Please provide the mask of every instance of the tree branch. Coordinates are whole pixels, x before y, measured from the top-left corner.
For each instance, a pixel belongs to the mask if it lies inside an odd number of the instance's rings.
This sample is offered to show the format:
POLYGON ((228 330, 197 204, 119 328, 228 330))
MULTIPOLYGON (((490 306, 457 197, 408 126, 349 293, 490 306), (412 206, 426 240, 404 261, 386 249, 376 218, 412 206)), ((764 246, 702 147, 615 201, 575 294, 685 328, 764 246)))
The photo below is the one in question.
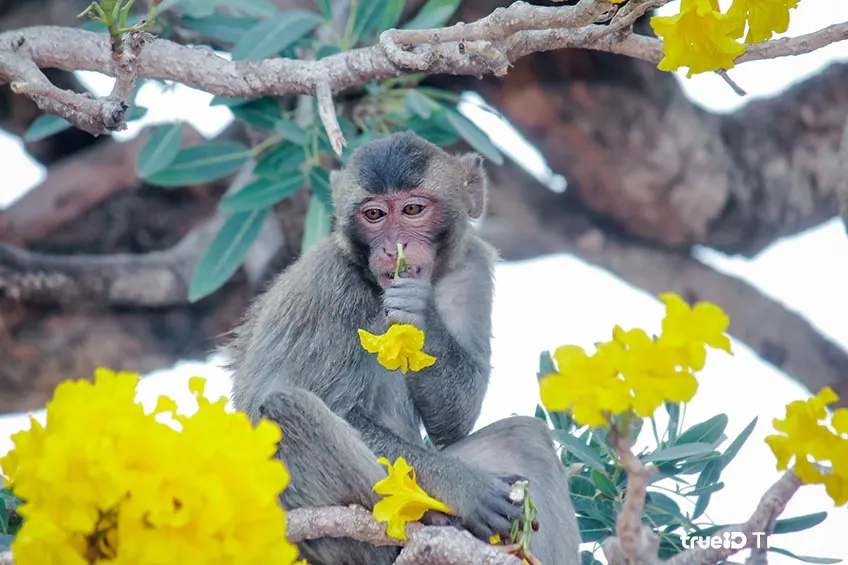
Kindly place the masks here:
MULTIPOLYGON (((585 48, 626 55, 656 64, 663 58, 661 40, 623 30, 609 34, 607 26, 593 24, 612 6, 607 0, 582 0, 576 6, 545 7, 519 3, 497 10, 481 21, 437 30, 389 30, 382 35, 380 45, 347 51, 315 61, 275 58, 258 61, 228 61, 207 49, 187 47, 160 38, 149 43, 138 56, 137 77, 171 80, 220 96, 254 98, 269 95, 302 94, 315 95, 319 86, 335 92, 377 80, 426 69, 427 73, 480 76, 491 73, 501 76, 512 62, 531 53, 567 48, 585 48), (401 51, 399 44, 416 45, 409 51, 401 51)), ((96 134, 122 128, 125 101, 111 97, 95 100, 54 88, 40 71, 39 67, 96 71, 120 78, 124 68, 112 59, 108 35, 43 25, 0 34, 0 82, 11 82, 15 90, 33 98, 43 110, 60 115, 81 128, 96 134)), ((848 37, 848 22, 800 37, 769 41, 753 46, 740 58, 739 62, 804 53, 848 37)), ((658 3, 645 1, 632 8, 629 18, 636 18, 658 3)), ((329 131, 334 129, 328 113, 321 114, 329 131)))

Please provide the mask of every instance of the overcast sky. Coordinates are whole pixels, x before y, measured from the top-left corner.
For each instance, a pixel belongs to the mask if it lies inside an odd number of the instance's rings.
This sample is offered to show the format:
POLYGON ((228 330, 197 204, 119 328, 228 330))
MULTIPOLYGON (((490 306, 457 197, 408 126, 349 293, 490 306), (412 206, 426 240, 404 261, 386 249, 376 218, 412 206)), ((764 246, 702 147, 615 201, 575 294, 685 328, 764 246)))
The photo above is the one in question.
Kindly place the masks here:
MULTIPOLYGON (((657 330, 663 313, 661 304, 652 296, 571 256, 560 255, 529 261, 506 263, 498 266, 494 312, 493 377, 478 427, 513 413, 532 414, 539 398, 535 377, 539 351, 570 343, 591 347, 594 341, 608 339, 613 324, 657 330)), ((786 402, 807 397, 809 393, 779 371, 766 364, 741 343, 733 341, 735 356, 711 354, 701 375, 699 392, 687 409, 686 422, 690 425, 724 411, 731 419, 726 433, 733 438, 757 415, 760 421, 744 449, 721 477, 727 486, 713 497, 709 517, 719 523, 737 523, 746 519, 767 487, 778 478, 774 457, 762 439, 771 432, 771 419, 783 416, 786 402)), ((848 244, 843 226, 835 220, 800 235, 781 240, 751 261, 704 251, 701 258, 718 269, 739 276, 801 314, 832 339, 848 350, 848 305, 844 289, 848 287, 848 244)), ((678 73, 683 87, 695 102, 714 112, 729 112, 759 97, 769 96, 818 72, 832 61, 848 61, 848 41, 803 56, 744 64, 728 73, 750 94, 745 100, 737 96, 717 76, 703 75, 688 80, 678 73)), ((827 521, 811 531, 775 537, 772 543, 801 555, 847 558, 848 508, 835 509, 819 485, 804 488, 790 501, 783 518, 825 510, 831 511, 827 521)), ((165 93, 150 84, 141 91, 139 103, 151 108, 142 125, 183 118, 207 136, 214 136, 231 118, 225 107, 207 108, 211 96, 181 87, 165 93)), ((182 403, 188 402, 187 377, 198 373, 210 378, 209 394, 229 394, 228 375, 211 363, 184 363, 148 376, 141 386, 140 397, 147 403, 164 391, 182 403)), ((0 196, 1 208, 44 179, 44 170, 24 154, 19 140, 0 132, 0 159, 3 165, 5 184, 0 196)), ((830 24, 848 20, 848 3, 834 0, 803 0, 793 13, 788 36, 811 32, 830 24)), ((25 415, 0 416, 0 455, 10 448, 9 435, 27 426, 25 415)), ((506 144, 515 157, 545 173, 545 165, 538 153, 514 138, 506 144)), ((470 109, 467 114, 501 140, 511 135, 509 129, 470 109)), ((97 92, 106 93, 112 80, 93 73, 78 73, 97 92)), ((771 564, 788 565, 799 562, 777 554, 769 554, 771 564)), ((138 126, 115 136, 124 139, 137 135, 138 126)), ((677 3, 667 6, 664 11, 675 10, 677 3)))

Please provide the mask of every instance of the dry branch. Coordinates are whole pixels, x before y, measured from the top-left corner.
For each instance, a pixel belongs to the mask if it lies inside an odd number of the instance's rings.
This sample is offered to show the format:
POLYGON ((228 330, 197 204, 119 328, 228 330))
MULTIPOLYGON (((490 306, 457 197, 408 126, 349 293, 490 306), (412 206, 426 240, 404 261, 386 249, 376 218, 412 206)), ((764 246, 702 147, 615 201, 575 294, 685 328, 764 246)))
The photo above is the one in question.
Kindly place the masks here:
MULTIPOLYGON (((638 16, 661 3, 655 0, 637 3, 614 25, 616 32, 611 34, 609 26, 593 24, 612 8, 608 0, 582 0, 576 6, 544 7, 518 2, 507 8, 500 8, 478 22, 434 30, 389 30, 383 33, 380 45, 347 51, 315 61, 274 58, 257 61, 228 61, 207 49, 183 46, 161 38, 147 43, 145 34, 135 34, 137 49, 130 64, 120 64, 113 59, 108 35, 61 27, 37 26, 0 34, 0 83, 11 82, 14 90, 30 96, 44 111, 58 114, 86 131, 100 133, 122 128, 126 102, 114 94, 98 100, 54 88, 39 69, 48 67, 69 70, 99 71, 126 84, 128 72, 141 78, 170 80, 220 96, 255 98, 267 95, 303 94, 315 96, 319 88, 336 92, 372 81, 424 70, 430 74, 468 75, 501 74, 516 60, 533 53, 568 48, 584 48, 626 55, 656 64, 663 58, 661 40, 625 30, 638 16)), ((739 58, 740 62, 805 53, 848 37, 848 23, 841 23, 804 36, 767 41, 753 46, 739 58)), ((333 131, 333 121, 327 111, 321 114, 329 131, 333 131)))

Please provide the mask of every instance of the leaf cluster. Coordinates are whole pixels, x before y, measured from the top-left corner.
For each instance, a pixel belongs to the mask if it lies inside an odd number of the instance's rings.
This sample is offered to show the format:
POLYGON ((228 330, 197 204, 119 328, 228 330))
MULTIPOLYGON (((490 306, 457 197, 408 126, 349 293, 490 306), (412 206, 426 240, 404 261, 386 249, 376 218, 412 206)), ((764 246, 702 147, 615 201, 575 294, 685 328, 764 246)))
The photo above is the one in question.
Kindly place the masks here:
MULTIPOLYGON (((688 426, 684 425, 685 404, 664 403, 668 424, 660 434, 655 417, 643 419, 630 417, 631 442, 634 446, 642 437, 645 424, 650 426, 650 448, 643 449, 636 455, 643 464, 653 464, 658 468, 649 485, 642 519, 660 538, 659 557, 665 560, 684 550, 682 536, 708 536, 732 524, 714 524, 706 517, 712 495, 725 488, 720 476, 737 455, 757 425, 756 416, 725 448, 728 417, 721 413, 704 421, 688 426)), ((534 415, 552 426, 561 449, 560 456, 563 464, 570 469, 580 469, 572 473, 569 480, 572 503, 576 513, 582 542, 595 544, 592 551, 582 551, 583 565, 600 565, 593 555, 606 538, 615 535, 616 520, 621 510, 627 486, 627 477, 604 430, 585 426, 579 427, 567 413, 547 411, 538 404, 534 415)), ((776 521, 774 535, 810 529, 828 517, 826 511, 776 521)), ((841 562, 837 559, 796 555, 773 545, 767 550, 792 557, 803 562, 823 565, 841 562)), ((556 371, 550 354, 545 352, 540 355, 540 374, 549 374, 556 371)))
POLYGON ((9 548, 22 523, 20 516, 15 511, 21 502, 12 492, 5 488, 0 487, 0 552, 9 551, 9 548))

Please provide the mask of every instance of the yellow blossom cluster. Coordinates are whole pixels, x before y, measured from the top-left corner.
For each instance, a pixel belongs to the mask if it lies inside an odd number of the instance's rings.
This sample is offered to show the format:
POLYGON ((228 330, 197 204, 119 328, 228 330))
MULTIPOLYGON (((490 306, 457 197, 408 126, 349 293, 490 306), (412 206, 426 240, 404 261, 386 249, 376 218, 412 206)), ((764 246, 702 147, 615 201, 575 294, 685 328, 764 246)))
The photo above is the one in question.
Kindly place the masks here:
POLYGON ((695 374, 704 367, 707 346, 732 353, 726 332, 730 318, 717 306, 708 302, 699 302, 692 308, 676 294, 668 293, 659 296, 666 308, 661 335, 654 339, 641 329, 624 330, 617 325, 613 330, 613 340, 596 344, 596 350, 591 356, 580 346, 566 345, 556 349, 553 355, 558 371, 540 379, 540 396, 543 404, 548 411, 571 411, 577 424, 598 427, 606 426, 610 415, 618 415, 632 410, 641 417, 649 417, 664 402, 687 402, 694 396, 698 385, 695 374))
POLYGON ((387 535, 402 540, 406 540, 405 527, 406 523, 420 520, 427 511, 432 510, 438 511, 448 514, 455 514, 449 507, 427 494, 417 483, 415 471, 406 461, 403 457, 398 457, 393 465, 385 458, 378 459, 379 463, 387 467, 388 474, 386 478, 376 483, 373 488, 374 492, 384 497, 374 505, 372 512, 377 522, 387 522, 387 535))
POLYGON ((796 8, 799 0, 734 0, 725 13, 721 11, 718 0, 681 0, 679 13, 672 16, 656 16, 651 18, 650 23, 655 33, 663 39, 664 57, 658 65, 659 70, 673 71, 681 67, 688 67, 687 77, 700 73, 733 68, 735 60, 746 51, 746 46, 738 40, 745 34, 745 44, 752 44, 768 40, 776 33, 783 33, 788 29, 790 9, 796 8))
POLYGON ((205 380, 194 376, 188 385, 197 398, 198 409, 191 417, 177 414, 174 400, 161 396, 155 409, 148 414, 136 399, 137 374, 98 369, 94 381, 67 381, 59 385, 47 406, 45 426, 31 417, 31 428, 13 435, 14 448, 0 462, 6 484, 25 503, 18 509, 25 520, 11 547, 18 565, 86 565, 104 563, 119 565, 248 564, 272 563, 291 564, 297 557, 297 548, 286 539, 286 517, 278 498, 290 479, 286 467, 274 456, 282 433, 277 425, 264 420, 254 427, 244 413, 225 411, 226 397, 213 402, 203 398, 205 380))
POLYGON ((848 409, 842 408, 833 411, 829 426, 827 406, 838 401, 840 397, 829 387, 824 387, 817 395, 805 401, 795 401, 787 405, 785 419, 773 419, 773 427, 784 435, 769 435, 765 440, 777 459, 777 469, 782 470, 787 468, 790 462, 794 458, 794 471, 803 482, 809 484, 824 484, 828 494, 838 507, 848 502, 848 409), (829 461, 832 468, 825 474, 809 460, 821 463, 829 461))
POLYGON ((389 370, 395 370, 399 368, 405 375, 409 370, 419 371, 435 363, 436 358, 427 354, 422 351, 425 335, 423 331, 410 324, 391 324, 386 333, 381 335, 372 334, 362 329, 358 330, 361 345, 366 351, 377 354, 377 359, 380 364, 389 370))

